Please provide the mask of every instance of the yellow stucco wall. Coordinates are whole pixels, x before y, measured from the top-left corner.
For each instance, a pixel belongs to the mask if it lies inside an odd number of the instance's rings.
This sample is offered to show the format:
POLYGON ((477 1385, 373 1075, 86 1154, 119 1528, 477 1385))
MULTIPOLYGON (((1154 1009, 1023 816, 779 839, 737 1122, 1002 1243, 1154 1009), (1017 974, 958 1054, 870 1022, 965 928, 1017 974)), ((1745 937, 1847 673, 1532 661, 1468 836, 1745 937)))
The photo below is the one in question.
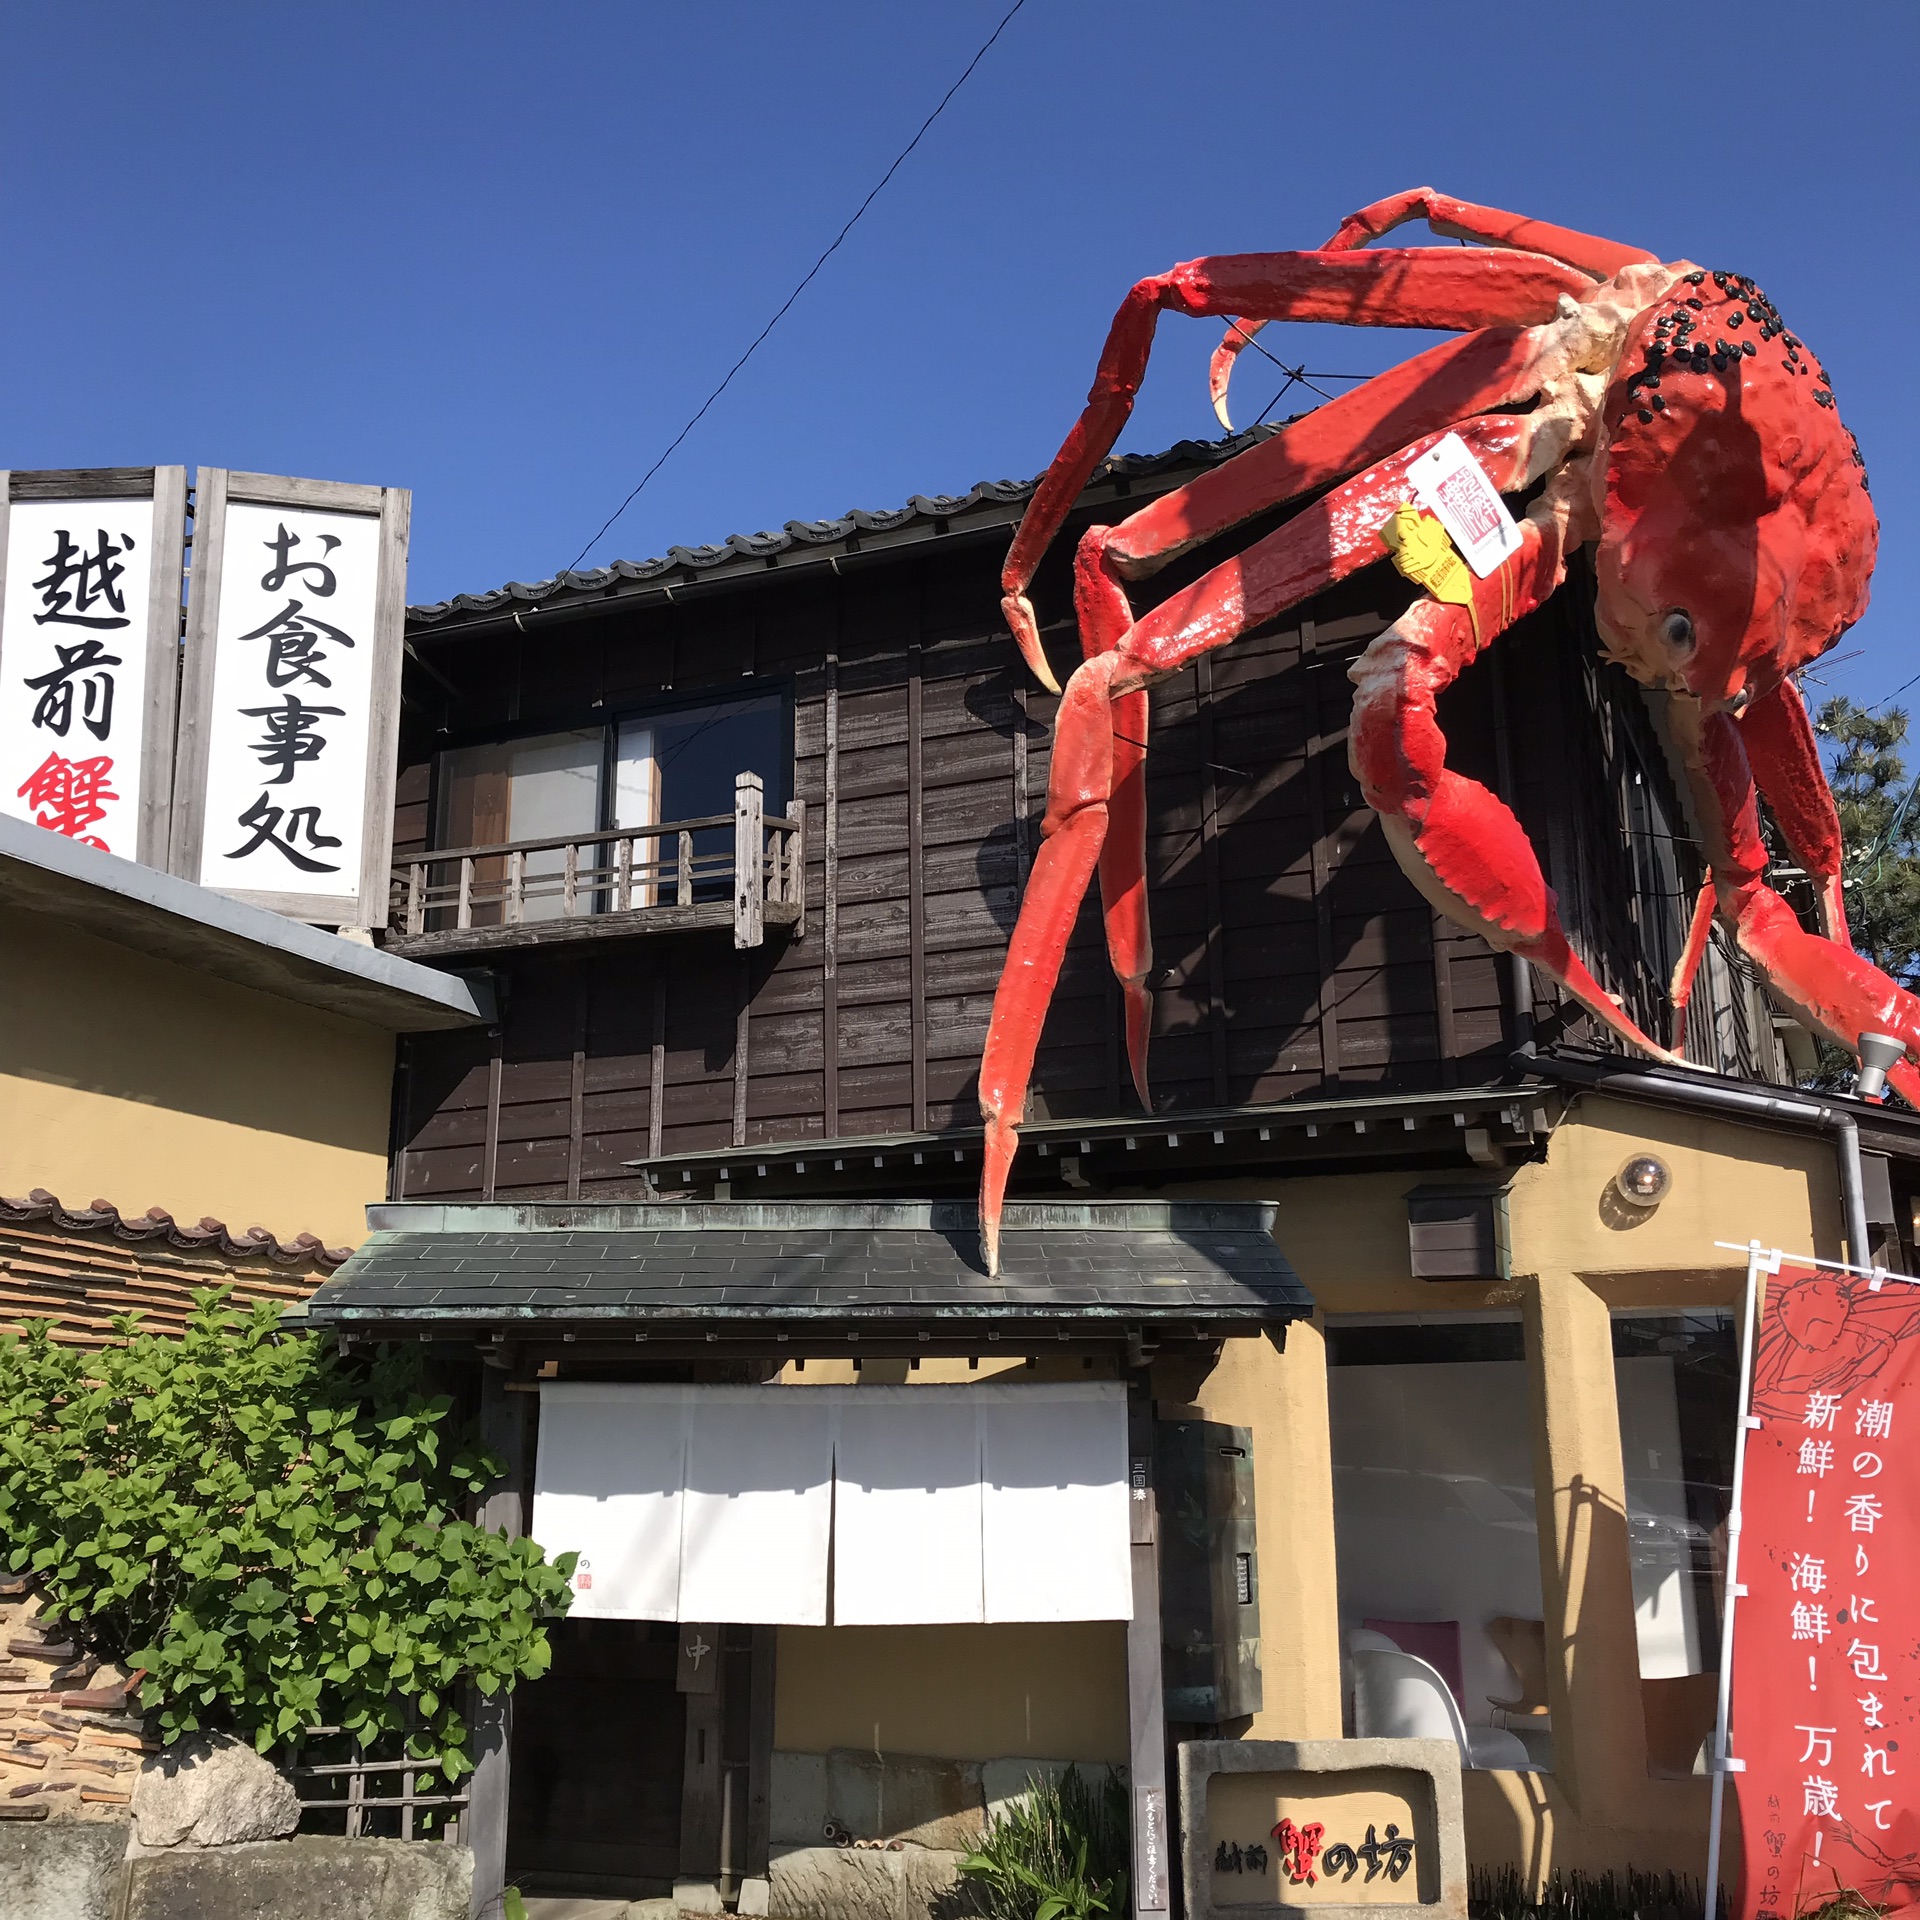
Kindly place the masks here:
POLYGON ((784 1750, 821 1753, 836 1747, 953 1759, 1044 1758, 1125 1764, 1128 1748, 1125 1623, 1085 1622, 950 1626, 780 1628, 776 1669, 775 1747, 784 1750))
MULTIPOLYGON (((1510 1310, 1525 1324, 1555 1759, 1553 1773, 1469 1772, 1464 1779, 1469 1858, 1476 1866, 1512 1861, 1537 1881, 1556 1868, 1670 1868, 1699 1876, 1704 1863, 1709 1781, 1649 1778, 1625 1519, 1625 1490, 1611 1344, 1610 1310, 1734 1304, 1746 1262, 1715 1242, 1761 1243, 1838 1258, 1843 1242, 1834 1158, 1828 1141, 1588 1094, 1555 1129, 1545 1161, 1514 1168, 1508 1185, 1513 1277, 1507 1284, 1414 1281, 1409 1268, 1405 1194, 1437 1175, 1346 1174, 1277 1183, 1219 1182, 1207 1194, 1278 1201, 1275 1237, 1317 1300, 1316 1325, 1292 1327, 1284 1358, 1263 1343, 1232 1341, 1194 1399, 1207 1416, 1253 1427, 1261 1562, 1264 1709, 1246 1730, 1253 1737, 1308 1738, 1340 1732, 1339 1626, 1324 1348, 1319 1326, 1328 1314, 1510 1310), (1674 1175, 1669 1197, 1652 1212, 1627 1209, 1610 1192, 1619 1165, 1646 1150, 1664 1159, 1674 1175)), ((1738 1831, 1729 1795, 1729 1859, 1738 1831)))
POLYGON ((1262 1707, 1238 1733, 1254 1739, 1339 1738, 1342 1720, 1329 1423, 1324 1335, 1315 1323, 1297 1323, 1288 1329, 1284 1353, 1264 1339, 1231 1339, 1195 1400, 1205 1418, 1252 1429, 1262 1669, 1262 1707))
POLYGON ((354 1245, 365 1234, 363 1207, 384 1197, 394 1037, 340 1017, 227 983, 72 929, 46 916, 0 912, 0 1191, 18 1195, 39 1186, 80 1207, 98 1196, 133 1214, 157 1205, 189 1223, 210 1215, 237 1229, 260 1224, 285 1239, 309 1230, 331 1245, 354 1245))

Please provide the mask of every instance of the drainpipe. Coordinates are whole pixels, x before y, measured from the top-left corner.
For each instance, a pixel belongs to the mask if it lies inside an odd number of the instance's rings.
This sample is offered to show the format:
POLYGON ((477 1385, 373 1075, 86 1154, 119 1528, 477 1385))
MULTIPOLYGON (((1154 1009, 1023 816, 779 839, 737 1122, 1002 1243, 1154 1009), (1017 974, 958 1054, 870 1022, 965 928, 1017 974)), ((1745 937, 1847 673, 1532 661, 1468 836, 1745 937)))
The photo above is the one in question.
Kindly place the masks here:
POLYGON ((1845 1108, 1822 1101, 1769 1094, 1653 1072, 1612 1071, 1546 1055, 1529 1055, 1515 1060, 1515 1065, 1555 1080, 1628 1099, 1719 1113, 1758 1122, 1820 1128, 1832 1135, 1851 1264, 1864 1269, 1873 1267, 1866 1218, 1857 1121, 1845 1108))

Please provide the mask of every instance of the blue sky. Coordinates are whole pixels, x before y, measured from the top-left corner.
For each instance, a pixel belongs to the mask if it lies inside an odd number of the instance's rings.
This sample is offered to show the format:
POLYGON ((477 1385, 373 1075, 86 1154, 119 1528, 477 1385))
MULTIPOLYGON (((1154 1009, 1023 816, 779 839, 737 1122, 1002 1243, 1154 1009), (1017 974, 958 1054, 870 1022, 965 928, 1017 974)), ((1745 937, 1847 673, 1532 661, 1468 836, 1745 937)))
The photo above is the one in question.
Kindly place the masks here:
MULTIPOLYGON (((824 246, 1005 11, 1006 0, 910 6, 363 4, 171 7, 12 0, 0 14, 0 460, 17 467, 197 462, 413 487, 412 599, 429 600, 567 566, 824 246)), ((1471 5, 1156 5, 1137 0, 1033 0, 730 392, 590 557, 593 562, 1038 471, 1076 412, 1114 305, 1133 277, 1198 253, 1316 246, 1355 205, 1421 183, 1754 276, 1824 360, 1867 459, 1884 531, 1873 609, 1822 670, 1827 687, 1876 700, 1919 671, 1920 570, 1911 533, 1920 504, 1913 76, 1920 66, 1920 10, 1908 4, 1550 7, 1471 5)), ((1124 447, 1145 450, 1213 430, 1202 378, 1214 328, 1171 319, 1124 447)), ((1312 328, 1275 344, 1313 369, 1364 373, 1411 351, 1414 338, 1312 328)), ((1274 382, 1250 359, 1242 404, 1255 413, 1274 382)))

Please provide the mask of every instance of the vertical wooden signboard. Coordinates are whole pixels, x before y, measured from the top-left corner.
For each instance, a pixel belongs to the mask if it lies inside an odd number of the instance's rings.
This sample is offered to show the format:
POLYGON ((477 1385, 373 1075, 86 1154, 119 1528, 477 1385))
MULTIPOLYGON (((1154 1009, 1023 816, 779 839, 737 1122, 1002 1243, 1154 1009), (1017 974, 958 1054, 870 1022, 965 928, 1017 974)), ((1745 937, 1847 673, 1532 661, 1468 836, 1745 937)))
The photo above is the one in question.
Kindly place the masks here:
POLYGON ((346 927, 384 925, 388 890, 410 495, 406 490, 203 469, 197 475, 194 570, 190 584, 170 866, 179 875, 293 918, 346 927))
POLYGON ((158 866, 166 861, 179 655, 186 487, 184 467, 0 473, 0 811, 123 857, 158 866))

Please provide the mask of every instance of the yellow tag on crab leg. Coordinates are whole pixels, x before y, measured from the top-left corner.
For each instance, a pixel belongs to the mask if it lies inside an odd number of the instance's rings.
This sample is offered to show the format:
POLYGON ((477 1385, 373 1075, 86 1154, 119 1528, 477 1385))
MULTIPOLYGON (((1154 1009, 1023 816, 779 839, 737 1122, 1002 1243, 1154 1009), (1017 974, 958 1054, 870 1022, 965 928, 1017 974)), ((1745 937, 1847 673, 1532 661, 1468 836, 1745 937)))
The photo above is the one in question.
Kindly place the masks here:
POLYGON ((1471 573, 1439 521, 1415 506, 1404 502, 1379 529, 1379 536, 1392 555, 1396 569, 1441 602, 1466 607, 1472 620, 1477 645, 1481 638, 1471 573))

